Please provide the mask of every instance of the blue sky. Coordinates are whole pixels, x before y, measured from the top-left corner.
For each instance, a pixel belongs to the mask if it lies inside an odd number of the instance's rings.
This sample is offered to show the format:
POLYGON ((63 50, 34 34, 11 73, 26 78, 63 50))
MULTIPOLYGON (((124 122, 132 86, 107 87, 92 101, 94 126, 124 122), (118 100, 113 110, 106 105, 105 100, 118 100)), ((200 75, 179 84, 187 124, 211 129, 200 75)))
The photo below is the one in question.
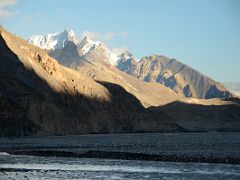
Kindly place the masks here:
POLYGON ((79 35, 88 34, 94 38, 104 41, 110 48, 114 48, 118 50, 127 48, 131 52, 138 58, 149 55, 153 53, 173 57, 218 81, 222 82, 231 81, 240 81, 240 0, 82 0, 0 0, 0 23, 10 32, 19 34, 21 37, 26 38, 34 34, 46 34, 50 32, 57 32, 62 31, 66 28, 72 28, 79 35))

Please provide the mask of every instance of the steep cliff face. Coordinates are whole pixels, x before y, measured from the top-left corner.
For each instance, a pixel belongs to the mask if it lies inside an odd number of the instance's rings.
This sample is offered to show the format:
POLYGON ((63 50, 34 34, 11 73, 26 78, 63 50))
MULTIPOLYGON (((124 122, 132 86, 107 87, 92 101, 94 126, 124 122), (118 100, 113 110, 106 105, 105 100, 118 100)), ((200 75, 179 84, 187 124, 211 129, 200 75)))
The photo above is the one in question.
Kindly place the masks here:
POLYGON ((199 72, 188 66, 179 62, 179 61, 162 56, 153 55, 151 56, 142 58, 139 62, 136 62, 134 58, 130 57, 126 59, 124 56, 120 59, 117 66, 120 70, 136 77, 144 81, 149 82, 157 82, 164 85, 169 88, 173 90, 178 94, 186 97, 201 98, 207 98, 205 99, 214 98, 228 98, 232 96, 230 92, 221 84, 203 75, 199 72))

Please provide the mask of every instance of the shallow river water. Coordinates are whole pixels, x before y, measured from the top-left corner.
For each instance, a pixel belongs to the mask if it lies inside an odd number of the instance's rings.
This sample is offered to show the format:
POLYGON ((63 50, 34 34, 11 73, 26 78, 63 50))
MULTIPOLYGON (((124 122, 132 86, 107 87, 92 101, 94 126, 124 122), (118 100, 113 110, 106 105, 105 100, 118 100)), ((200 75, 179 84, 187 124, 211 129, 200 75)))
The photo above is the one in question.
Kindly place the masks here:
POLYGON ((22 155, 10 155, 6 153, 0 153, 0 179, 73 179, 240 179, 240 165, 204 163, 184 163, 147 161, 125 160, 96 159, 78 158, 45 157, 28 156, 22 155))

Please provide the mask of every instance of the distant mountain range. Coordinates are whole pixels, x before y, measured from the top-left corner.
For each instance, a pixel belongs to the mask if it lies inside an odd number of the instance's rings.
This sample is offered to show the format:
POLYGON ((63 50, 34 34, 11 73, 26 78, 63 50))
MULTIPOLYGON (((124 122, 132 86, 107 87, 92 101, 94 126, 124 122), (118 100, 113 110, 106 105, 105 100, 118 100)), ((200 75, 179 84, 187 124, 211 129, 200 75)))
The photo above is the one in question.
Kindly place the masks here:
POLYGON ((28 39, 29 42, 41 48, 49 50, 49 54, 56 59, 62 64, 68 67, 79 69, 84 61, 93 62, 103 62, 115 66, 120 70, 145 82, 157 82, 172 90, 180 96, 185 97, 201 98, 205 99, 214 98, 228 98, 233 95, 221 84, 207 77, 190 67, 174 59, 168 58, 169 57, 155 55, 143 57, 141 60, 137 60, 130 52, 125 52, 119 56, 118 56, 111 52, 105 43, 92 41, 87 36, 81 41, 77 40, 79 39, 72 30, 67 29, 61 33, 52 33, 45 36, 37 35, 33 36, 28 39))
MULTIPOLYGON (((163 83, 159 83, 150 75, 150 79, 144 81, 145 71, 140 71, 143 76, 136 77, 119 70, 117 66, 124 61, 123 57, 132 57, 128 52, 116 58, 104 43, 92 41, 86 38, 79 42, 71 30, 67 30, 62 33, 56 33, 46 36, 37 36, 42 49, 29 43, 22 39, 9 33, 0 26, 0 136, 24 136, 57 135, 93 133, 151 132, 178 132, 201 131, 240 131, 240 100, 236 98, 227 98, 230 93, 224 89, 218 89, 216 96, 222 93, 223 99, 203 99, 185 98, 185 94, 178 92, 182 90, 176 86, 170 88, 163 83)), ((178 71, 174 71, 162 61, 162 66, 169 68, 169 73, 173 73, 175 77, 188 81, 190 85, 191 81, 185 76, 178 71)), ((218 84, 202 75, 199 75, 201 80, 206 81, 217 88, 222 85, 218 84)), ((192 69, 184 66, 181 70, 186 73, 191 71, 198 82, 198 77, 192 69)), ((150 61, 163 58, 158 56, 151 56, 150 61)), ((148 59, 144 58, 138 62, 134 62, 137 66, 148 59)), ((29 41, 36 42, 35 38, 31 37, 29 41)), ((199 92, 190 89, 192 94, 199 92)), ((129 66, 130 69, 135 66, 129 66)), ((163 57, 168 61, 173 62, 163 57)))
POLYGON ((223 83, 226 88, 230 91, 236 95, 240 97, 240 82, 226 82, 224 83, 223 83))

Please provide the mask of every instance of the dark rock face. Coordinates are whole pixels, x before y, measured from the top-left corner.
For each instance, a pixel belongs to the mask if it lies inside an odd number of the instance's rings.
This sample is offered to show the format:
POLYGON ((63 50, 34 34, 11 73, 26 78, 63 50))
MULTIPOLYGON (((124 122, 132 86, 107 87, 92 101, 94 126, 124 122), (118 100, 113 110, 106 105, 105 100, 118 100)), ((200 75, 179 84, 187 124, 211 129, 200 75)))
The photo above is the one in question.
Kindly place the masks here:
POLYGON ((156 82, 160 83, 173 90, 179 94, 185 97, 202 98, 206 99, 213 98, 229 98, 233 95, 222 85, 207 77, 203 75, 199 72, 188 66, 174 59, 166 58, 168 57, 162 56, 153 55, 151 56, 143 58, 138 62, 133 58, 124 59, 124 55, 120 60, 117 66, 120 70, 136 77, 144 81, 149 82, 156 82))
POLYGON ((186 85, 183 90, 184 95, 187 97, 192 97, 192 91, 190 85, 186 85))
POLYGON ((122 71, 126 72, 127 74, 131 74, 136 71, 136 66, 137 62, 132 58, 128 59, 127 59, 123 61, 124 60, 119 61, 118 66, 117 64, 117 68, 121 70, 122 71))
POLYGON ((215 98, 228 98, 232 96, 230 92, 226 91, 221 91, 215 86, 217 85, 212 85, 208 90, 205 96, 206 99, 215 98))
POLYGON ((28 113, 20 106, 8 99, 3 97, 1 97, 0 100, 0 117, 1 115, 0 122, 0 130, 1 128, 0 136, 28 136, 34 134, 38 129, 38 128, 28 117, 28 113))

